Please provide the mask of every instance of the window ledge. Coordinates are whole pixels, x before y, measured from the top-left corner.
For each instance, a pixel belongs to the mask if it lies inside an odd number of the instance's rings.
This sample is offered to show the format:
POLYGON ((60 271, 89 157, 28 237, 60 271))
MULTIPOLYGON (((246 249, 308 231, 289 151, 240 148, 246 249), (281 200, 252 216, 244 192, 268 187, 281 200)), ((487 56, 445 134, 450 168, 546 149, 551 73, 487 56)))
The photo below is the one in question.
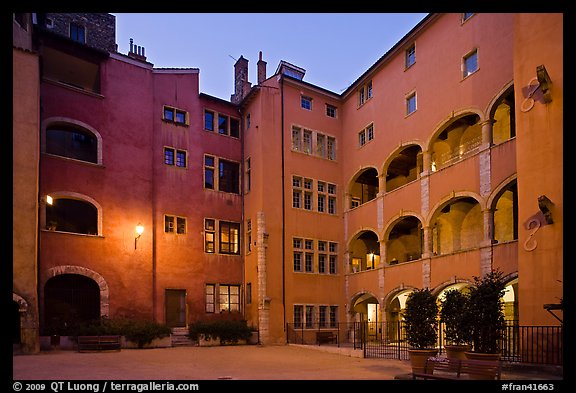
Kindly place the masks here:
POLYGON ((95 163, 72 158, 45 152, 42 152, 42 156, 43 155, 60 160, 71 162, 92 167, 101 168, 103 169, 106 168, 103 164, 99 163, 95 163))
POLYGON ((43 232, 55 233, 67 235, 71 235, 84 237, 93 238, 99 238, 103 239, 105 237, 102 235, 97 235, 78 233, 70 232, 54 230, 50 230, 41 228, 40 231, 43 232))
POLYGON ((106 97, 105 96, 99 93, 92 91, 73 86, 69 84, 62 82, 43 77, 43 81, 54 85, 59 86, 72 91, 80 93, 97 98, 103 99, 106 97))

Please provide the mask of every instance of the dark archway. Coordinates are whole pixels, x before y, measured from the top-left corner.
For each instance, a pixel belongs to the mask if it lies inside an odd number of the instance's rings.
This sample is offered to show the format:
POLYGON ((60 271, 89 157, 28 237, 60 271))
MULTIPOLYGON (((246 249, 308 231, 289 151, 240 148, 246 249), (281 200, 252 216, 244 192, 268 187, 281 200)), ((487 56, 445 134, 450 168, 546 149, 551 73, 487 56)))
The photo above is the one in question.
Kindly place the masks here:
POLYGON ((45 309, 44 326, 45 334, 66 334, 66 328, 77 323, 84 322, 100 318, 100 289, 97 283, 90 278, 81 275, 73 274, 63 274, 54 277, 47 281, 44 290, 44 299, 45 309))

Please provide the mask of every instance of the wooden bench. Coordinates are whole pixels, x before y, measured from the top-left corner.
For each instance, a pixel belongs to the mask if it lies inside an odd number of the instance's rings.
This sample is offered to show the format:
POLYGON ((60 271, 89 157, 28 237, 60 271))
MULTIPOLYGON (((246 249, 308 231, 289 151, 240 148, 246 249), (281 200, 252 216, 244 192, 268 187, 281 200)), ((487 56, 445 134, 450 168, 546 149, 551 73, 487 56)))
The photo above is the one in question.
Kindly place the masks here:
POLYGON ((484 360, 458 359, 439 358, 431 357, 426 360, 424 372, 420 373, 413 373, 413 379, 421 378, 426 380, 430 379, 439 380, 480 379, 492 379, 501 380, 501 361, 484 360))
POLYGON ((101 336, 78 336, 78 352, 84 352, 107 351, 121 351, 121 335, 103 335, 101 336))
POLYGON ((316 332, 316 340, 319 346, 323 343, 338 343, 338 336, 337 332, 331 331, 320 331, 316 332))

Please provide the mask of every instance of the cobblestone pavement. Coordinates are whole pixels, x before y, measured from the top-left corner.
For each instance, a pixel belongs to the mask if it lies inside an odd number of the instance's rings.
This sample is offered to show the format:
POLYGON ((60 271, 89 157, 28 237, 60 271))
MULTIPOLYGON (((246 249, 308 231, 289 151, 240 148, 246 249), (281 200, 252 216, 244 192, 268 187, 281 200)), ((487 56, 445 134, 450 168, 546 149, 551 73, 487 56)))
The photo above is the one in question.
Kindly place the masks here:
MULTIPOLYGON (((379 359, 368 359, 323 351, 318 348, 292 345, 246 345, 242 346, 200 347, 195 346, 145 349, 124 349, 115 352, 83 353, 68 350, 46 351, 32 355, 13 355, 13 380, 217 380, 221 379, 232 380, 384 380, 405 379, 411 370, 410 361, 379 359)), ((532 370, 504 371, 501 379, 510 380, 562 380, 561 376, 532 370)))

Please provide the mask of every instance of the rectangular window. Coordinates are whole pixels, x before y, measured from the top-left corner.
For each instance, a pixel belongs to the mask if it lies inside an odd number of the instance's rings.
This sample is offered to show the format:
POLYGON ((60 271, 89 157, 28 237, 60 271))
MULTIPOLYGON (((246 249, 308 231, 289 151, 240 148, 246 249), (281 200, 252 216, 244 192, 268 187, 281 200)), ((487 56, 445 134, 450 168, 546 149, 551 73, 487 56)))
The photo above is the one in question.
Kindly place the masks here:
POLYGON ((365 95, 365 91, 364 86, 362 86, 359 91, 358 94, 358 102, 359 106, 363 105, 364 104, 366 100, 365 95))
POLYGON ((328 250, 330 254, 329 255, 329 264, 328 268, 330 274, 336 274, 337 270, 337 243, 333 242, 329 242, 329 246, 328 250))
POLYGON ((312 210, 312 193, 306 192, 304 194, 304 209, 307 210, 312 210))
POLYGON ((164 108, 164 120, 173 122, 174 120, 174 112, 173 108, 165 107, 164 108))
POLYGON ((251 227, 251 219, 248 219, 246 222, 246 237, 247 241, 246 246, 246 252, 247 254, 251 252, 252 244, 252 239, 251 232, 252 234, 251 227))
POLYGON ((328 307, 326 306, 319 306, 319 326, 320 328, 324 328, 327 327, 327 319, 328 307))
POLYGON ((170 165, 174 165, 174 154, 175 152, 173 148, 164 147, 164 160, 165 164, 170 165))
POLYGON ((204 159, 204 186, 205 188, 214 190, 215 188, 214 178, 215 166, 215 157, 207 155, 206 155, 204 159))
POLYGON ((319 193, 317 203, 317 211, 322 213, 325 212, 326 207, 325 206, 326 200, 326 196, 324 195, 320 195, 319 193))
POLYGON ((310 253, 306 253, 305 256, 305 272, 306 272, 310 273, 314 271, 313 266, 313 258, 314 254, 310 253))
POLYGON ((218 133, 222 135, 228 135, 228 117, 224 115, 219 114, 218 117, 218 133))
POLYGON ((205 109, 204 118, 204 129, 208 131, 214 131, 214 112, 206 110, 205 109))
POLYGON ((412 93, 406 97, 406 114, 408 115, 414 112, 417 108, 416 97, 416 92, 412 93))
POLYGON ((218 180, 219 182, 218 187, 219 191, 227 192, 232 193, 239 194, 239 175, 240 168, 239 163, 237 163, 221 159, 219 159, 219 176, 218 180))
POLYGON ((331 214, 336 214, 336 198, 334 197, 329 197, 328 200, 328 213, 331 214))
POLYGON ((246 193, 250 192, 251 188, 251 158, 247 158, 245 162, 245 191, 246 193))
POLYGON ((251 304, 252 302, 252 286, 250 282, 246 284, 246 295, 245 293, 246 299, 246 304, 251 304))
POLYGON ((367 83, 367 88, 366 86, 367 94, 367 100, 372 98, 373 94, 372 83, 372 81, 371 81, 367 83))
POLYGON ((177 234, 185 234, 186 232, 186 219, 182 217, 176 217, 176 224, 177 222, 176 230, 177 234))
POLYGON ((305 178, 304 181, 304 188, 308 190, 312 190, 313 180, 308 178, 305 178))
POLYGON ((305 324, 306 328, 313 328, 314 320, 314 306, 307 305, 306 308, 305 324))
POLYGON ((319 254, 318 259, 318 270, 320 274, 326 273, 326 261, 327 255, 325 254, 319 254))
POLYGON ((165 229, 164 227, 165 233, 174 233, 175 218, 176 217, 172 216, 165 215, 164 217, 165 225, 165 229))
POLYGON ((372 81, 370 81, 363 85, 361 86, 358 91, 358 106, 362 106, 365 102, 372 98, 373 94, 372 81))
POLYGON ((326 104, 326 114, 327 116, 332 118, 336 118, 336 112, 337 108, 335 106, 328 104, 326 104))
POLYGON ((333 255, 330 255, 329 258, 329 273, 332 274, 336 274, 336 264, 337 256, 333 255))
POLYGON ((374 129, 373 124, 370 124, 366 129, 366 135, 367 141, 370 141, 374 139, 374 129))
POLYGON ((163 120, 169 122, 174 123, 180 125, 188 125, 188 115, 186 111, 178 109, 164 105, 163 108, 163 120))
POLYGON ((338 313, 338 307, 336 306, 330 306, 330 312, 329 316, 330 324, 331 327, 337 327, 338 325, 338 317, 337 319, 338 313))
POLYGON ((74 41, 82 43, 86 43, 85 31, 85 27, 74 23, 70 23, 70 38, 74 41))
POLYGON ((325 135, 321 134, 318 133, 317 136, 316 140, 317 150, 317 154, 319 157, 326 158, 326 139, 325 135))
POLYGON ((215 285, 213 284, 206 284, 206 289, 205 287, 206 292, 205 297, 205 304, 206 302, 205 311, 208 313, 214 313, 215 311, 215 285))
POLYGON ((330 160, 336 160, 336 142, 335 138, 331 137, 327 137, 327 158, 330 160))
POLYGON ((301 305, 294 305, 293 308, 293 317, 294 327, 297 328, 302 328, 303 326, 303 306, 301 305))
POLYGON ((240 285, 222 285, 222 283, 219 287, 219 311, 222 312, 228 311, 229 312, 233 311, 240 312, 240 285))
POLYGON ((300 137, 301 129, 297 127, 292 127, 292 150, 297 151, 301 151, 301 144, 300 137))
POLYGON ((215 219, 205 219, 204 227, 205 249, 205 253, 215 253, 215 219))
POLYGON ((408 68, 414 64, 416 60, 415 48, 415 44, 412 44, 405 52, 405 67, 408 68))
POLYGON ((305 96, 301 96, 301 107, 307 110, 312 110, 312 98, 305 96))
POLYGON ((467 54, 463 59, 463 77, 465 78, 472 74, 478 70, 478 64, 477 49, 474 49, 474 50, 467 54))
POLYGON ((186 119, 186 112, 178 110, 176 110, 175 113, 175 122, 181 124, 187 124, 186 119))
POLYGON ((238 119, 230 118, 230 136, 235 138, 239 138, 240 130, 240 122, 238 119))
POLYGON ((293 270, 296 272, 301 272, 303 268, 302 265, 302 257, 303 253, 302 251, 303 243, 302 239, 298 238, 293 238, 293 270))
POLYGON ((187 158, 187 152, 182 150, 177 150, 176 153, 176 166, 179 167, 186 167, 187 165, 187 161, 186 156, 187 158))
POLYGON ((362 130, 359 134, 359 143, 360 147, 364 146, 366 142, 366 137, 365 130, 362 130))
POLYGON ((227 254, 240 255, 240 224, 236 223, 220 221, 219 226, 219 253, 227 254))
POLYGON ((293 176, 292 184, 293 188, 293 207, 296 208, 301 208, 302 206, 302 190, 300 189, 302 185, 302 179, 299 177, 293 176))
POLYGON ((303 135, 303 152, 307 154, 311 154, 312 152, 312 132, 309 130, 304 130, 303 135))

